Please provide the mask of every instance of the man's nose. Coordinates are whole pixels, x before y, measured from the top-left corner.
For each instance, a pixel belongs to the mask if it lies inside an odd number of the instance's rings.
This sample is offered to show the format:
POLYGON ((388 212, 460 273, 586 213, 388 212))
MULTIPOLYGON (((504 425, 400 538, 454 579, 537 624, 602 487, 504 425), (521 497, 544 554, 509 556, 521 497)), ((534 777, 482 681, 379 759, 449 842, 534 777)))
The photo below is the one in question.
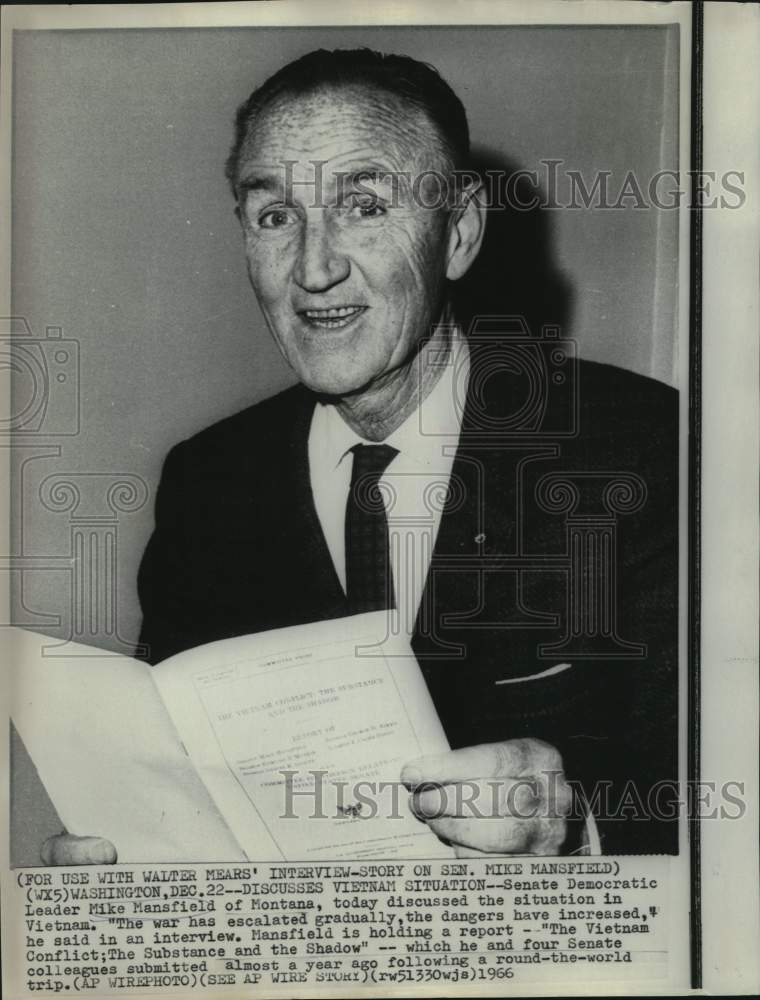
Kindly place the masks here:
POLYGON ((300 247, 294 275, 296 281, 304 290, 312 292, 324 291, 348 277, 350 266, 348 259, 338 248, 336 236, 331 230, 327 221, 322 217, 307 219, 302 231, 300 247))

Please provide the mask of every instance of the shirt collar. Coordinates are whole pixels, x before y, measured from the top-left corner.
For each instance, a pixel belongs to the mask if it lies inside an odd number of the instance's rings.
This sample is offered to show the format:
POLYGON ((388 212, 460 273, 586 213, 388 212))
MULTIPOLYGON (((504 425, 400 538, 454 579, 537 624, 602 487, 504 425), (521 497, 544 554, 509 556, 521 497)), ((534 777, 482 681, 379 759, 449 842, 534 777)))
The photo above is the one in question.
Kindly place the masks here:
MULTIPOLYGON (((468 344, 458 327, 453 333, 449 351, 441 361, 443 372, 429 395, 384 442, 398 450, 402 461, 425 466, 441 460, 443 446, 457 443, 460 432, 469 376, 470 359, 468 344)), ((356 433, 343 419, 335 406, 317 402, 312 423, 312 434, 318 440, 320 457, 330 469, 335 469, 356 444, 374 444, 356 433)))

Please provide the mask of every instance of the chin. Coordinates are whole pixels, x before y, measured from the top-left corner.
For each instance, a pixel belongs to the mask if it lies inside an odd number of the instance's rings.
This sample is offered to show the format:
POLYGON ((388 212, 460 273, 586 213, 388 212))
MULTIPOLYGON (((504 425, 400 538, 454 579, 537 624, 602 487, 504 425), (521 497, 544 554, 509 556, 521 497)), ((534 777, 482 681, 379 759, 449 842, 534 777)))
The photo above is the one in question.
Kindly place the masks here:
POLYGON ((359 393, 365 388, 366 383, 359 383, 346 379, 324 379, 309 377, 301 377, 302 383, 315 393, 326 396, 341 398, 359 393))
POLYGON ((371 383, 374 377, 374 373, 366 371, 322 371, 311 368, 307 369, 303 366, 299 366, 296 372, 301 382, 314 392, 322 395, 342 397, 359 393, 371 383))

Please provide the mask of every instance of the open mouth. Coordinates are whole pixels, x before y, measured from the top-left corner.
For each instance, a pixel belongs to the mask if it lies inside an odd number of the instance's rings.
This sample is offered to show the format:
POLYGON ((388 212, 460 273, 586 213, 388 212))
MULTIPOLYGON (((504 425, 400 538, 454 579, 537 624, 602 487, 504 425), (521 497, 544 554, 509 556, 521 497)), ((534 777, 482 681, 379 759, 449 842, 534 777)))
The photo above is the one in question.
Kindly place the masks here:
POLYGON ((352 305, 351 306, 335 307, 324 309, 307 309, 299 311, 299 314, 309 325, 324 329, 337 329, 347 326, 365 312, 367 307, 352 305))

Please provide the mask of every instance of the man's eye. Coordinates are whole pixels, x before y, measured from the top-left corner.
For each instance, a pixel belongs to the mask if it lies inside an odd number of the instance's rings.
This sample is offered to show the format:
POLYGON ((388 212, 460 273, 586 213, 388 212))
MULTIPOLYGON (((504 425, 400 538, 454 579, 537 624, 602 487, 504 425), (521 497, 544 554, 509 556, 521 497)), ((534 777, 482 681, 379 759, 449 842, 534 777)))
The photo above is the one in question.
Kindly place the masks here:
POLYGON ((258 223, 261 228, 270 229, 282 228, 292 223, 293 219, 293 215, 291 211, 285 208, 274 208, 261 213, 258 218, 258 223))
POLYGON ((377 198, 371 195, 362 195, 360 196, 354 196, 347 199, 347 207, 349 208, 351 215, 363 218, 372 218, 386 214, 386 209, 382 202, 377 198))

